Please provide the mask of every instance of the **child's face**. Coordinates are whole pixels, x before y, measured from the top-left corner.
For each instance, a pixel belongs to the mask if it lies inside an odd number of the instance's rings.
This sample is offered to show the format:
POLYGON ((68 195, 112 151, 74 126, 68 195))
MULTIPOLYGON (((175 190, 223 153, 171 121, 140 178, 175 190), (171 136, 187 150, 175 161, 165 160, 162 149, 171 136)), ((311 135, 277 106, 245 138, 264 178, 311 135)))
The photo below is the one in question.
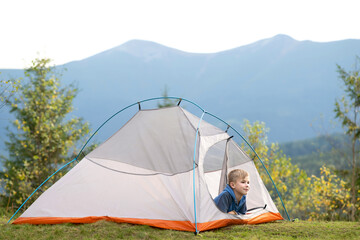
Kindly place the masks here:
POLYGON ((235 181, 237 182, 230 182, 230 185, 235 193, 243 195, 247 195, 247 194, 250 189, 249 175, 243 179, 239 178, 235 181))

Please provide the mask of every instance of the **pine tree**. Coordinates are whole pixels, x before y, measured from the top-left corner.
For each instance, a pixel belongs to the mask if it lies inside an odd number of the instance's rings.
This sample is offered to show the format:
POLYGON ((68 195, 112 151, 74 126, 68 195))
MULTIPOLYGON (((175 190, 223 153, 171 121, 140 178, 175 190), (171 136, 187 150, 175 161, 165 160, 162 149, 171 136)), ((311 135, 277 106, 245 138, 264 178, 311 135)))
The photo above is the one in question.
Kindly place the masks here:
MULTIPOLYGON (((71 85, 63 87, 60 86, 59 74, 55 68, 49 66, 51 59, 35 59, 32 63, 31 67, 25 70, 25 81, 24 85, 19 87, 19 90, 14 98, 7 101, 11 108, 11 113, 15 114, 16 120, 12 123, 15 127, 15 133, 7 128, 9 141, 5 143, 9 153, 7 157, 2 157, 4 170, 0 174, 2 181, 3 191, 1 195, 7 206, 17 207, 50 175, 58 168, 71 159, 76 151, 76 146, 80 139, 89 132, 89 125, 80 118, 67 116, 73 109, 72 102, 77 93, 77 89, 71 85)), ((49 184, 53 183, 63 175, 60 173, 50 180, 49 184)))
POLYGON ((177 102, 177 100, 170 99, 168 95, 168 89, 166 84, 164 90, 162 94, 163 100, 162 98, 162 103, 158 102, 158 108, 162 108, 176 106, 177 102))

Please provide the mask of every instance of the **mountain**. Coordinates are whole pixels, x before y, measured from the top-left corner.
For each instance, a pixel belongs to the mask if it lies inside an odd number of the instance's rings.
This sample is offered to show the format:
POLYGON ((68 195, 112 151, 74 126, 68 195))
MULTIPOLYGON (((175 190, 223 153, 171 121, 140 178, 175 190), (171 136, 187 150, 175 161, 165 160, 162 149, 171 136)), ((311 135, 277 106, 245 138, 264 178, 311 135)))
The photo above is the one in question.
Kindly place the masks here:
MULTIPOLYGON (((81 90, 74 102, 76 110, 74 114, 82 117, 91 123, 93 129, 97 128, 101 123, 118 110, 134 102, 153 97, 161 96, 164 86, 168 87, 169 95, 181 97, 194 101, 211 113, 215 114, 239 129, 243 119, 264 121, 270 129, 269 140, 276 142, 284 142, 314 137, 317 133, 311 125, 319 125, 324 121, 324 128, 329 128, 329 121, 334 119, 334 100, 342 94, 341 83, 338 77, 336 63, 349 70, 354 63, 356 55, 360 55, 360 40, 345 40, 322 43, 307 41, 298 41, 286 35, 278 35, 271 38, 258 41, 248 45, 216 53, 190 53, 171 48, 150 41, 134 40, 85 59, 68 63, 58 67, 67 69, 64 73, 62 79, 65 84, 74 83, 81 90)), ((2 76, 19 76, 22 70, 14 70, 0 69, 2 76)), ((330 131, 340 131, 338 127, 330 131)), ((0 124, 4 126, 4 120, 0 124)), ((6 115, 3 110, 1 114, 6 115)))

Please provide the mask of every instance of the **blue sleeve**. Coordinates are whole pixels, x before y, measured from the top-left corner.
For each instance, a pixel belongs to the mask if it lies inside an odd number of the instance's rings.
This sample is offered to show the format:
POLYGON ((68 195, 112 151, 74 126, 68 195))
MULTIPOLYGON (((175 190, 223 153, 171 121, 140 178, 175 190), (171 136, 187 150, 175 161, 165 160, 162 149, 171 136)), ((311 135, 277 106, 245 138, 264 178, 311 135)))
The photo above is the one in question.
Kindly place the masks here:
POLYGON ((221 195, 216 200, 218 201, 215 201, 215 202, 217 206, 222 212, 227 213, 228 213, 228 209, 230 208, 232 199, 231 198, 230 194, 225 193, 221 195))

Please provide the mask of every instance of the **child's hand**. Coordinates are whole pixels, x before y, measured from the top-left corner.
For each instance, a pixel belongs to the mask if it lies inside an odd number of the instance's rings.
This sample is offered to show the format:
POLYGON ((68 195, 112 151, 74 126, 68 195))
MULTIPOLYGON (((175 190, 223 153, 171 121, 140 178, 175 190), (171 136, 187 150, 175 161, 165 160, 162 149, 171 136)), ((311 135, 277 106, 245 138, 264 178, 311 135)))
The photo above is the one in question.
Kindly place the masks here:
POLYGON ((228 214, 237 215, 237 214, 234 210, 229 212, 228 213, 228 214))

